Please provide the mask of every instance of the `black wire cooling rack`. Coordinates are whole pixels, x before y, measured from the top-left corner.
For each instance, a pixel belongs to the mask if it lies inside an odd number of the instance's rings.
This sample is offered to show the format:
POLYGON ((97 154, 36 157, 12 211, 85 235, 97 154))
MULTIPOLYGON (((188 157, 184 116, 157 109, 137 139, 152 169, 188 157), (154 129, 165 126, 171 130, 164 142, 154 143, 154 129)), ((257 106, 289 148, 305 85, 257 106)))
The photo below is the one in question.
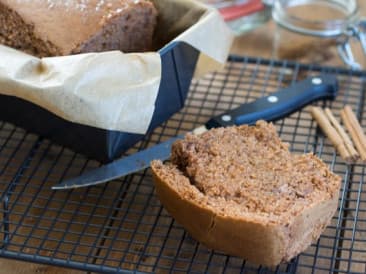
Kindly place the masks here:
MULTIPOLYGON (((191 238, 180 225, 175 222, 162 207, 155 194, 150 171, 146 170, 124 178, 99 186, 69 191, 52 191, 50 187, 64 178, 71 177, 98 166, 98 163, 5 122, 0 122, 0 192, 1 202, 0 215, 1 257, 66 267, 95 272, 109 272, 200 273, 204 272, 219 273, 366 273, 366 194, 364 182, 365 167, 361 165, 346 166, 329 142, 320 132, 311 118, 307 107, 275 123, 282 139, 290 143, 291 150, 298 153, 313 152, 329 164, 332 170, 343 177, 338 210, 329 226, 317 242, 289 263, 270 269, 252 264, 208 249, 191 238)), ((277 90, 305 77, 323 72, 337 75, 340 84, 339 93, 335 101, 322 101, 315 104, 331 107, 339 119, 339 111, 345 103, 351 105, 356 112, 362 124, 366 127, 365 108, 365 73, 340 69, 310 66, 293 63, 232 56, 227 64, 225 71, 211 74, 200 80, 194 80, 184 109, 138 144, 130 153, 192 129, 208 120, 212 116, 251 100, 277 90)))

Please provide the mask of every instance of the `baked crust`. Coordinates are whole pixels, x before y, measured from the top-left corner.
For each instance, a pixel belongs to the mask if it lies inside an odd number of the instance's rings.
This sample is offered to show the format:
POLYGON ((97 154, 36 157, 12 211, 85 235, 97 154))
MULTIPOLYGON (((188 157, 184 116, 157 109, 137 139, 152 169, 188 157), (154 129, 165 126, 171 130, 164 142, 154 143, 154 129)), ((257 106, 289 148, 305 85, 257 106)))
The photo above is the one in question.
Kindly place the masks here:
POLYGON ((109 50, 120 50, 126 52, 151 50, 153 35, 157 20, 157 12, 153 4, 147 0, 106 0, 102 1, 98 0, 79 1, 75 0, 56 0, 52 1, 44 0, 35 1, 21 0, 0 0, 0 36, 4 37, 5 44, 18 49, 36 52, 37 56, 54 56, 88 52, 97 52, 109 50))

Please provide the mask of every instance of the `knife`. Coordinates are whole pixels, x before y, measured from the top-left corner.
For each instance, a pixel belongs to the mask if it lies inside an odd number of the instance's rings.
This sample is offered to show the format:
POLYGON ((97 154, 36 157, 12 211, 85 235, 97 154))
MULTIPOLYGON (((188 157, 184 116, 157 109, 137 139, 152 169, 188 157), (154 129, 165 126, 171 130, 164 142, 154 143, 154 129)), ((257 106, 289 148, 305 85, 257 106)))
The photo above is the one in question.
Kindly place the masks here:
MULTIPOLYGON (((338 87, 337 79, 334 75, 322 74, 321 75, 310 77, 306 79, 295 83, 289 87, 283 89, 249 103, 243 104, 237 108, 212 118, 204 125, 193 130, 193 134, 199 134, 211 128, 245 124, 253 124, 258 120, 274 121, 284 117, 298 110, 308 104, 316 100, 323 99, 334 99, 337 93, 338 87)), ((159 144, 133 154, 122 158, 100 167, 84 173, 77 177, 66 180, 52 187, 53 190, 78 188, 100 184, 119 178, 149 167, 151 161, 155 159, 166 160, 170 157, 171 146, 175 141, 184 137, 184 135, 179 135, 159 144)))

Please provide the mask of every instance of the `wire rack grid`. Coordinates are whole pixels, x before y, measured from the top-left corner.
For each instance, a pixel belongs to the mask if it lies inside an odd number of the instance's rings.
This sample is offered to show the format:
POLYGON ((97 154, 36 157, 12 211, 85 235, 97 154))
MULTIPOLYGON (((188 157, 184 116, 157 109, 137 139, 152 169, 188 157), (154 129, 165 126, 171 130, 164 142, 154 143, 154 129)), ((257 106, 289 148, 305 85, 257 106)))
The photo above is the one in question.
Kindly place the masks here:
MULTIPOLYGON (((6 122, 0 122, 0 237, 0 256, 8 258, 96 272, 106 272, 203 273, 362 273, 366 273, 366 195, 364 181, 365 167, 361 165, 345 165, 329 142, 322 134, 312 120, 307 107, 275 123, 282 139, 290 144, 290 149, 295 153, 313 152, 325 161, 333 171, 343 177, 338 210, 331 223, 318 241, 290 262, 270 269, 208 249, 191 238, 179 224, 174 221, 162 207, 154 192, 151 174, 148 169, 103 185, 68 191, 52 191, 50 187, 65 178, 72 177, 99 166, 98 162, 92 160, 6 122)), ((345 103, 351 105, 356 112, 363 126, 366 126, 365 109, 365 73, 333 68, 311 66, 282 61, 273 61, 247 57, 231 56, 224 71, 214 73, 192 83, 189 97, 183 110, 175 115, 127 153, 130 154, 181 133, 186 132, 205 122, 211 117, 241 104, 270 93, 308 76, 322 72, 336 75, 340 83, 339 93, 335 101, 322 101, 314 104, 331 107, 339 119, 339 111, 345 103)))

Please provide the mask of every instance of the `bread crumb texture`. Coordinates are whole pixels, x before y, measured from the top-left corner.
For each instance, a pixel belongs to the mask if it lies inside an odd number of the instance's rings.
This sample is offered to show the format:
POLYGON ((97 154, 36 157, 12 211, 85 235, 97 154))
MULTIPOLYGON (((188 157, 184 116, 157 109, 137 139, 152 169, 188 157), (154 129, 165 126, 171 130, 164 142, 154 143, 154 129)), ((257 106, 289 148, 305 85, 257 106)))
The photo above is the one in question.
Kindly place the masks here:
POLYGON ((281 142, 273 125, 262 121, 254 127, 244 126, 214 129, 199 136, 187 134, 186 138, 175 143, 172 149, 172 164, 168 165, 166 176, 178 176, 183 175, 187 178, 182 187, 180 180, 173 178, 168 181, 177 183, 176 187, 185 197, 202 202, 202 197, 206 197, 204 203, 209 207, 221 211, 223 215, 250 216, 259 220, 278 223, 285 221, 293 215, 297 215, 304 208, 315 202, 331 199, 339 189, 340 180, 338 176, 332 173, 322 161, 312 154, 297 155, 289 153, 288 144, 281 142))
MULTIPOLYGON (((152 161, 152 167, 156 180, 165 182, 163 187, 170 188, 183 201, 194 204, 206 212, 211 212, 213 217, 218 216, 229 219, 256 224, 261 227, 273 227, 279 230, 277 248, 273 247, 273 253, 279 252, 281 258, 275 258, 264 261, 245 253, 241 254, 218 247, 220 249, 236 255, 242 255, 257 262, 272 265, 291 258, 309 245, 311 241, 317 238, 329 222, 336 210, 341 178, 330 171, 326 164, 312 154, 297 155, 290 152, 287 144, 281 141, 273 125, 260 120, 255 126, 242 126, 213 129, 200 135, 187 134, 184 139, 176 142, 172 148, 171 162, 164 164, 159 161, 152 161)), ((160 196, 164 205, 170 203, 168 198, 160 196)), ((206 243, 210 246, 210 240, 204 239, 206 243)), ((158 189, 163 185, 157 184, 158 189)), ((193 215, 190 221, 194 221, 193 215)))

